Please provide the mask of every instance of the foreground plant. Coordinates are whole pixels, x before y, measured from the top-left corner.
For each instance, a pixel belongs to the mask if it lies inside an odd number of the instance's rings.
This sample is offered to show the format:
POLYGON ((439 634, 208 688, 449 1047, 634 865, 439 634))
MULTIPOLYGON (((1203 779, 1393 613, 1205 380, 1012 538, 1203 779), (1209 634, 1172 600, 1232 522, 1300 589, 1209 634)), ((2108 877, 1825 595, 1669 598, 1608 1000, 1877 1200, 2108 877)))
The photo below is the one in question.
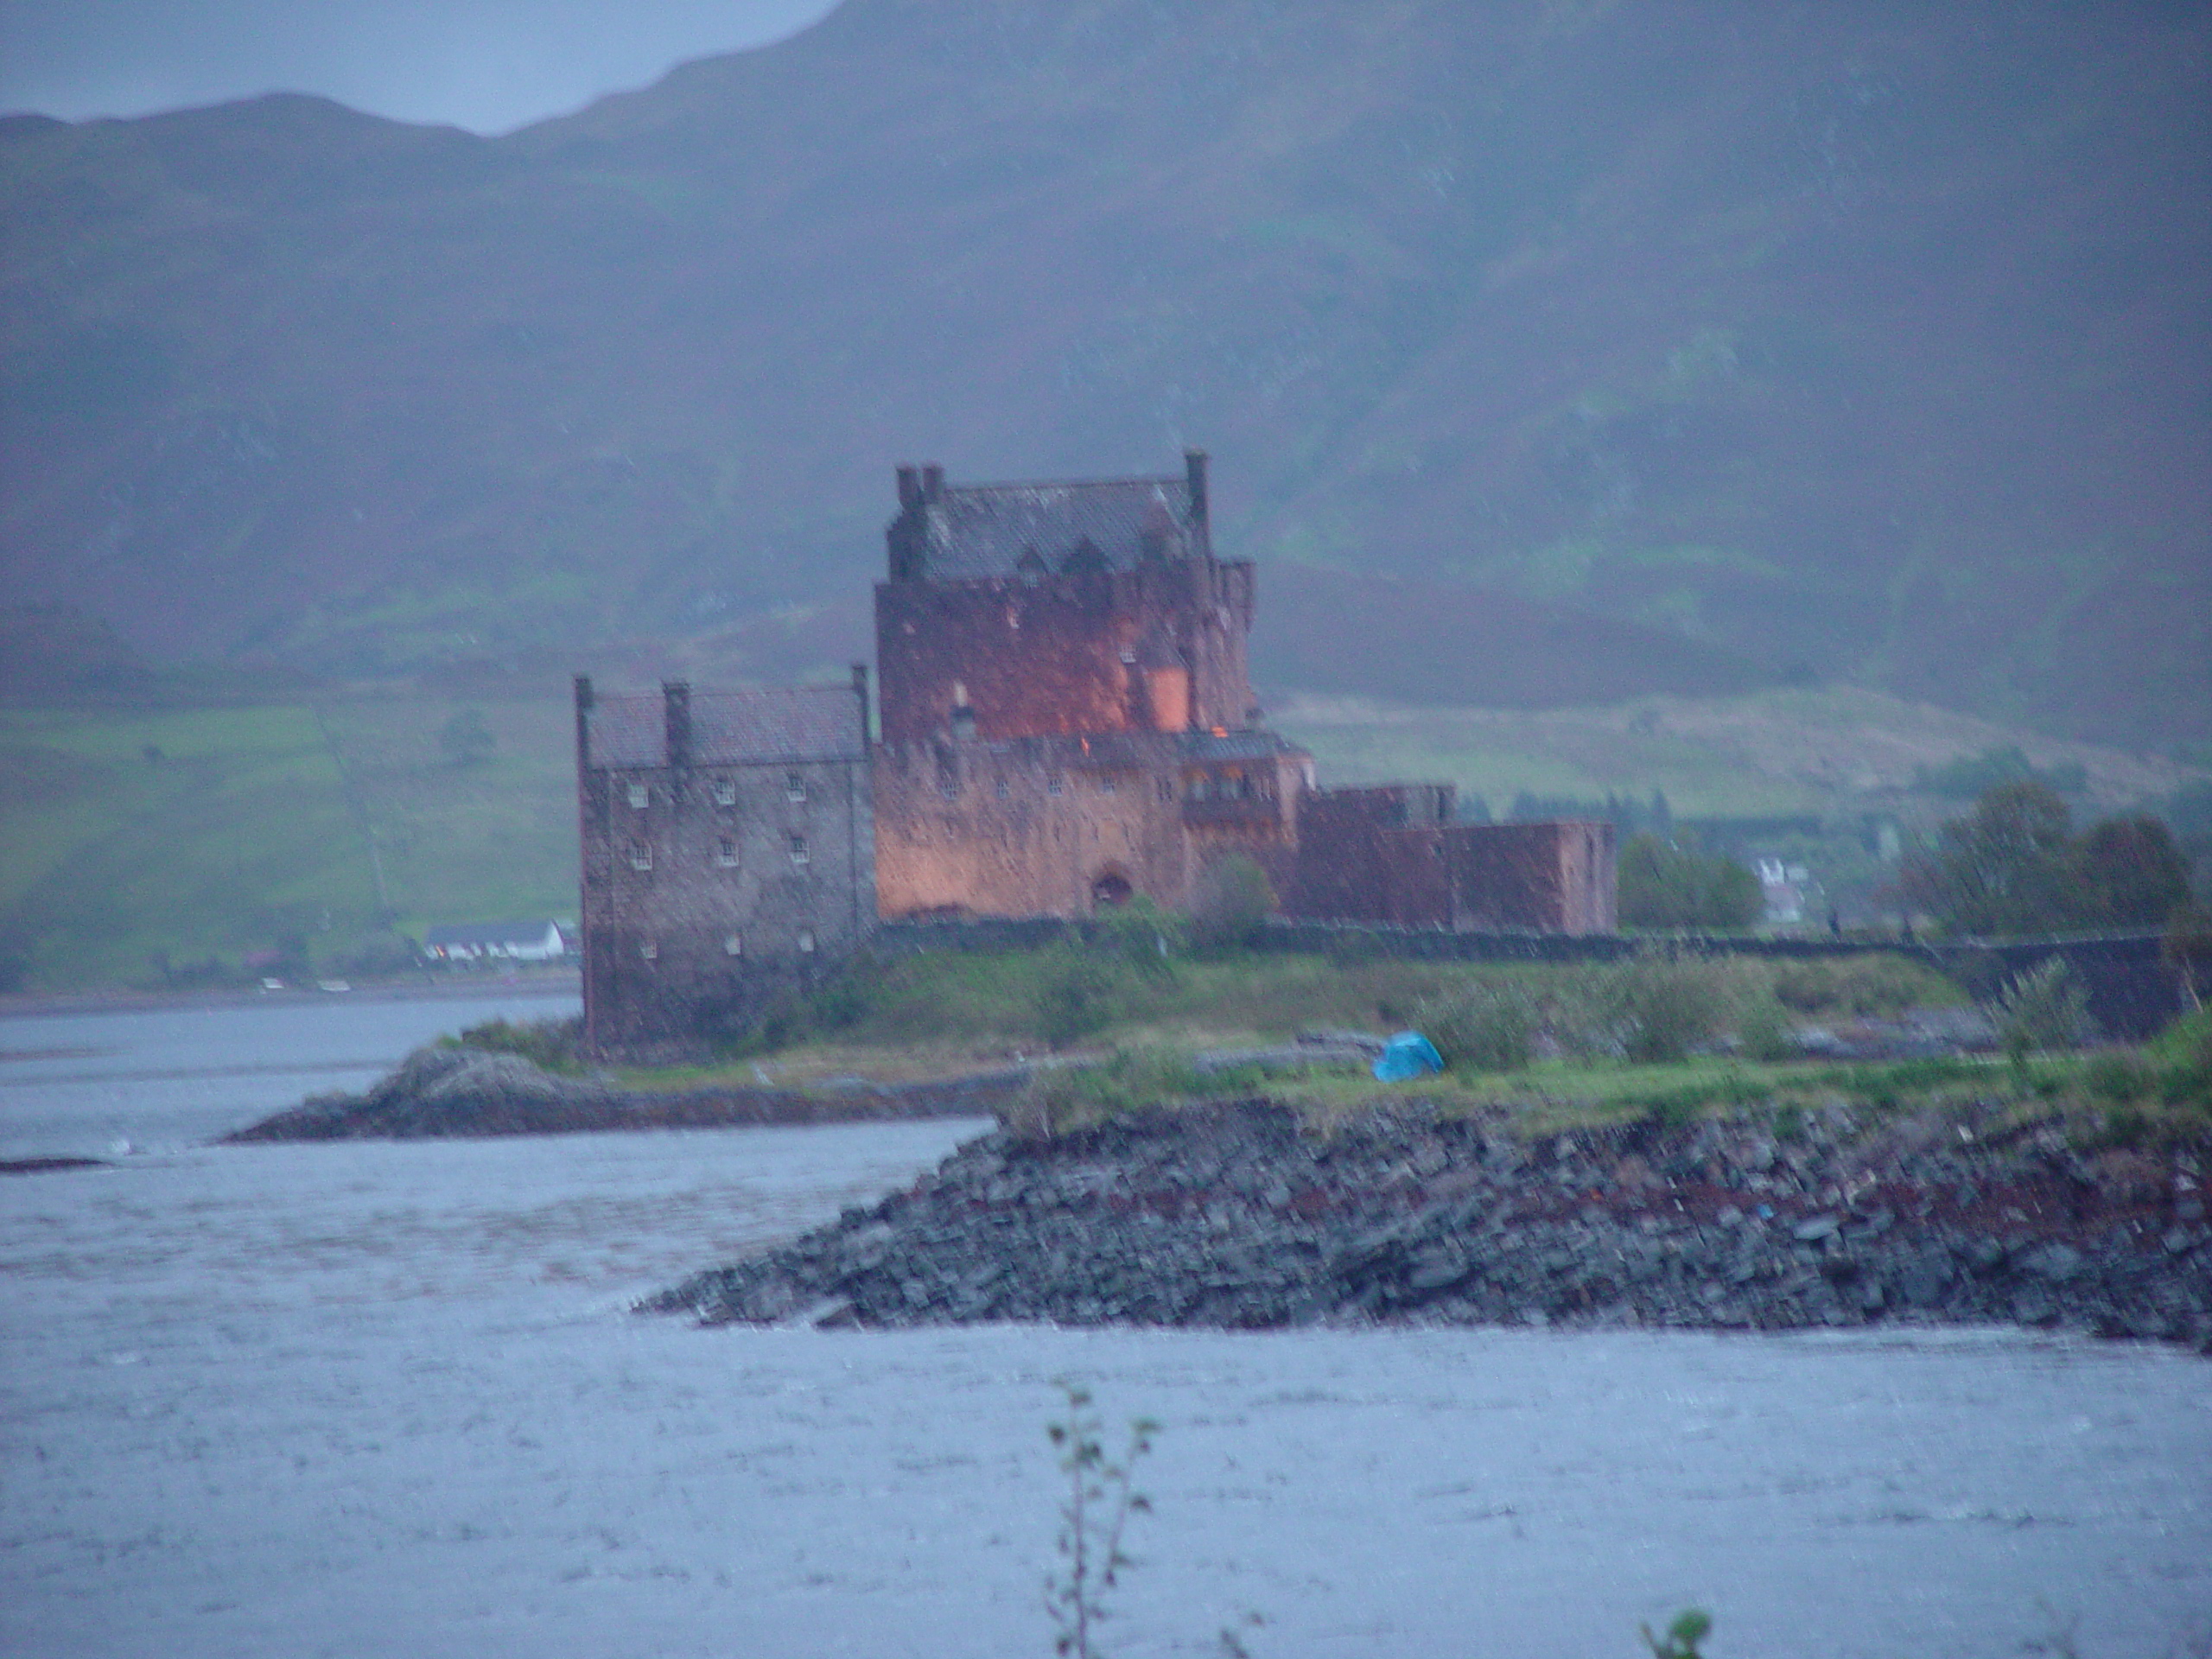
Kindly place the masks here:
POLYGON ((1148 1452, 1159 1424, 1145 1418, 1131 1423, 1126 1446, 1118 1461, 1109 1461, 1091 1393, 1081 1384, 1055 1380, 1065 1398, 1065 1418, 1048 1426, 1048 1437, 1059 1453, 1058 1465, 1069 1482, 1058 1542, 1065 1569, 1046 1578, 1046 1605, 1058 1629, 1055 1653, 1079 1659, 1095 1659, 1095 1627, 1108 1617, 1104 1594, 1116 1586, 1120 1569, 1134 1564, 1121 1546, 1129 1516, 1151 1510, 1148 1498, 1132 1486, 1135 1464, 1148 1452))
POLYGON ((1654 1635, 1649 1625, 1639 1625, 1643 1637, 1655 1659, 1701 1659, 1700 1643, 1711 1631, 1713 1620, 1704 1611, 1694 1608, 1681 1612, 1669 1626, 1663 1637, 1654 1635))

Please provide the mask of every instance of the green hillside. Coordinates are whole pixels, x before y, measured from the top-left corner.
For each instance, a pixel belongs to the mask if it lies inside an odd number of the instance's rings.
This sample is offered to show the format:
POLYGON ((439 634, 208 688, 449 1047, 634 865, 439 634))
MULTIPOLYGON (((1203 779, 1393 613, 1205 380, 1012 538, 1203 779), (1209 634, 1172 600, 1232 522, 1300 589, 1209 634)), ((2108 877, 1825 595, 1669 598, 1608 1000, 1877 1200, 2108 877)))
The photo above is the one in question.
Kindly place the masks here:
POLYGON ((13 711, 0 717, 0 988, 188 982, 207 967, 233 975, 249 957, 276 952, 286 974, 390 968, 394 927, 418 938, 431 922, 575 915, 575 829, 567 709, 553 703, 483 704, 478 709, 498 745, 489 758, 464 766, 442 753, 436 736, 461 706, 442 702, 383 701, 152 713, 13 711))
POLYGON ((1546 0, 1235 0, 1200 8, 1127 0, 855 0, 779 46, 685 66, 657 86, 499 140, 393 124, 294 96, 126 122, 0 121, 0 573, 16 601, 73 604, 147 651, 352 676, 445 668, 543 675, 634 641, 721 639, 752 673, 780 675, 858 645, 895 460, 937 458, 960 477, 1088 474, 1170 466, 1186 442, 1215 452, 1220 543, 1265 561, 1260 669, 1287 689, 1530 707, 1843 679, 2035 729, 2145 747, 2212 741, 2212 15, 2201 7, 1723 7, 1546 0), (1388 577, 1388 604, 1339 605, 1347 578, 1388 577))
MULTIPOLYGON (((306 951, 306 972, 360 975, 392 971, 395 931, 418 938, 431 923, 575 915, 577 860, 570 708, 563 701, 388 696, 184 712, 0 711, 0 989, 186 983, 207 967, 235 977, 260 954, 306 951), (441 740, 450 721, 474 713, 493 743, 486 758, 462 763, 441 740)), ((1453 781, 1503 814, 1519 793, 1591 801, 1613 791, 1643 800, 1660 789, 1681 817, 1813 817, 1847 825, 1840 837, 1788 843, 1793 857, 1844 856, 1862 882, 1871 875, 1849 844, 1869 813, 1912 826, 1960 810, 1960 802, 1916 787, 1925 773, 1964 757, 2017 743, 2042 767, 2082 767, 2083 812, 2164 799, 2196 772, 2093 746, 2056 741, 1863 690, 1780 690, 1719 698, 1657 697, 1557 711, 1433 708, 1361 699, 1295 697, 1276 710, 1278 725, 1315 752, 1328 785, 1414 778, 1453 781)), ((292 959, 270 971, 302 972, 292 959)))

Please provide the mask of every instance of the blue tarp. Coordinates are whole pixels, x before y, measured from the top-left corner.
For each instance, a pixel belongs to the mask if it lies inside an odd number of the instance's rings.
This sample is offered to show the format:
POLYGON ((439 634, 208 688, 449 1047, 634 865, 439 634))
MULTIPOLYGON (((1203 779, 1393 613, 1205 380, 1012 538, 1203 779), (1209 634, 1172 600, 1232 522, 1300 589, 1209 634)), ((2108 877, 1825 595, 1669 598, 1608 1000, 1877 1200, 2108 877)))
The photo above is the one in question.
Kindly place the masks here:
POLYGON ((1402 1081, 1442 1071, 1444 1061, 1431 1040, 1417 1032, 1407 1031, 1390 1036, 1372 1067, 1374 1077, 1381 1081, 1402 1081))

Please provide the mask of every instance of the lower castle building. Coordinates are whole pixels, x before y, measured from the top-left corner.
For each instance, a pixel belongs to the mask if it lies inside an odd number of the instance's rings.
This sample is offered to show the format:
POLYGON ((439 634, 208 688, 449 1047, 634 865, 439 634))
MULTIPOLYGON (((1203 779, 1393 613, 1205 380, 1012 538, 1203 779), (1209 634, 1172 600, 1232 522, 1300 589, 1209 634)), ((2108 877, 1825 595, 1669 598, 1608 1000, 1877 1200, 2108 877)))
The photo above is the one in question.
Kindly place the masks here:
POLYGON ((588 1051, 645 1057, 688 1053, 713 1034, 744 1032, 782 995, 804 986, 858 945, 875 925, 874 836, 865 670, 856 670, 852 685, 695 693, 679 682, 652 694, 598 695, 587 677, 575 681, 585 1038, 588 1051))

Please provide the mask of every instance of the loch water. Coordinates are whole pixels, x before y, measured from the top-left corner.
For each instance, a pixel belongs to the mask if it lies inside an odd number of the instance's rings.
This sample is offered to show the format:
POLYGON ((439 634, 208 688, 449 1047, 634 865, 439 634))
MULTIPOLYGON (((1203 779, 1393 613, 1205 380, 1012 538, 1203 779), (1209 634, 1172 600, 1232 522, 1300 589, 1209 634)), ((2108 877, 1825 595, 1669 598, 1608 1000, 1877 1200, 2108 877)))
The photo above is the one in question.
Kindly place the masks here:
POLYGON ((562 1004, 495 999, 129 1011, 0 1020, 0 1158, 92 1156, 104 1166, 0 1179, 0 1653, 47 1656, 1048 1656, 1052 1644, 1039 1589, 1055 1566, 1057 1478, 1045 1435, 1059 1376, 1088 1382, 1112 1420, 1143 1414, 1162 1422, 1107 1641, 1118 1656, 1217 1654, 1226 1626, 1256 1656, 1633 1656, 1637 1625, 1696 1603, 1716 1616, 1711 1657, 2017 1655, 2077 1624, 2082 1659, 2190 1653, 2212 1632, 2212 1363, 2175 1351, 2012 1332, 1886 1332, 1832 1336, 1413 1329, 1240 1334, 991 1326, 893 1332, 697 1327, 627 1311, 636 1296, 906 1183, 982 1124, 958 1122, 438 1142, 218 1147, 215 1137, 314 1091, 361 1085, 419 1040, 493 1014, 544 1014, 562 1004))

